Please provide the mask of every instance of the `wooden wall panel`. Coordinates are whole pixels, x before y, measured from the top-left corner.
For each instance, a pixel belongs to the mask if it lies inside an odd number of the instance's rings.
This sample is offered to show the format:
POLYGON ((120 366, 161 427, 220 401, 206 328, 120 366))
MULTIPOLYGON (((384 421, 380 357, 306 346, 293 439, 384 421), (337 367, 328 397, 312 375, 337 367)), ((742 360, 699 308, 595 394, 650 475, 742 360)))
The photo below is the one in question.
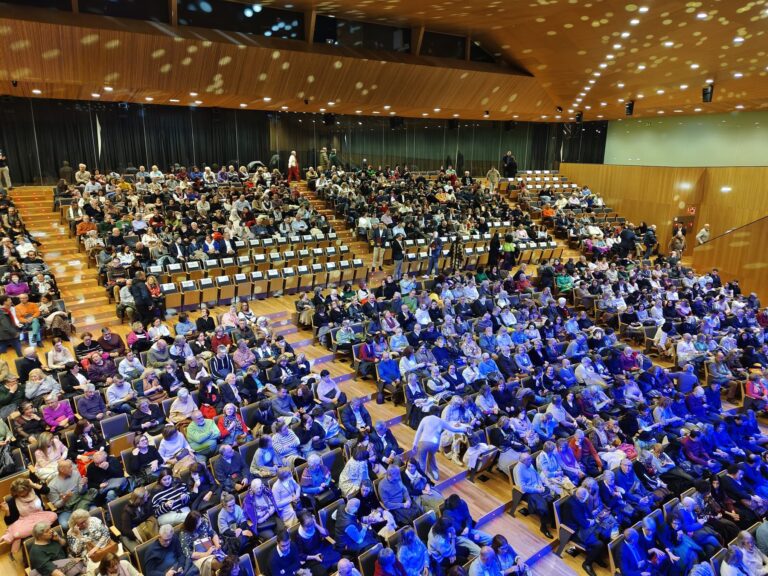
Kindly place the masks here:
POLYGON ((693 252, 693 267, 698 270, 709 270, 717 267, 723 278, 727 280, 738 279, 744 293, 756 292, 764 304, 768 298, 768 254, 765 249, 768 244, 768 216, 695 248, 693 252))
POLYGON ((698 207, 702 199, 705 168, 673 168, 562 163, 560 167, 561 173, 580 185, 586 185, 603 196, 607 205, 632 222, 638 224, 642 221, 657 225, 657 235, 660 243, 666 248, 671 237, 672 222, 676 216, 685 215, 689 206, 698 207))
POLYGON ((714 237, 724 233, 728 230, 743 226, 768 214, 768 167, 728 167, 724 168, 707 168, 706 173, 703 201, 701 205, 699 220, 700 224, 709 223, 714 237))

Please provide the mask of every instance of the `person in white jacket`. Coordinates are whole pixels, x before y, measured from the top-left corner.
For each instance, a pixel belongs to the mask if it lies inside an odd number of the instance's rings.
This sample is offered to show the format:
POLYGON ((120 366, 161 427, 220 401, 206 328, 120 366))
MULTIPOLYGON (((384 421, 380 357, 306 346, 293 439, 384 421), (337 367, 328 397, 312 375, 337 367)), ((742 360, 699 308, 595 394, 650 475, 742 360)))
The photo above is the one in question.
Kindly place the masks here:
POLYGON ((298 182, 300 180, 299 167, 297 156, 295 151, 291 151, 288 163, 288 172, 287 179, 289 184, 294 180, 298 182))

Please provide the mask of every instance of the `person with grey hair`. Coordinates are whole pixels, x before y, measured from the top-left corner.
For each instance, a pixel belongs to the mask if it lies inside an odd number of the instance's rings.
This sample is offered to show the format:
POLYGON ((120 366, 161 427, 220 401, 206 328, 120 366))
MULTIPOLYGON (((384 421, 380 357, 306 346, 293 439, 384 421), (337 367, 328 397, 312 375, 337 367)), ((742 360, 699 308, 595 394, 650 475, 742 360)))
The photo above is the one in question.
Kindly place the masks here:
POLYGON ((748 531, 741 531, 736 539, 735 546, 742 552, 742 561, 747 570, 750 575, 761 576, 768 574, 768 556, 756 546, 755 539, 753 535, 748 531))
POLYGON ((706 524, 706 520, 699 518, 696 509, 696 501, 690 497, 684 497, 681 502, 677 510, 677 513, 681 523, 683 531, 691 537, 693 541, 704 549, 707 556, 710 556, 718 551, 721 547, 720 537, 714 529, 706 524))
POLYGON ((619 555, 617 565, 622 575, 629 576, 650 576, 655 573, 654 567, 650 560, 650 553, 654 553, 657 557, 664 558, 666 554, 654 547, 648 548, 640 540, 639 532, 633 528, 629 528, 624 531, 624 541, 619 548, 619 555))
POLYGON ((493 548, 489 546, 485 546, 480 549, 480 553, 471 564, 469 570, 469 576, 502 576, 501 565, 493 548))
POLYGON ((98 421, 111 414, 101 394, 97 392, 95 384, 88 382, 85 387, 85 392, 83 396, 77 399, 77 405, 78 413, 84 418, 91 421, 98 421))
POLYGON ((734 545, 730 545, 727 549, 722 562, 720 570, 720 576, 753 576, 753 573, 749 572, 743 561, 743 555, 741 549, 734 545))
POLYGON ((109 530, 98 517, 91 516, 87 510, 79 509, 73 512, 70 518, 67 540, 69 551, 72 555, 87 561, 100 557, 108 552, 113 552, 117 550, 117 544, 112 541, 109 530))
POLYGON ((589 576, 596 576, 593 565, 600 557, 605 549, 605 545, 599 536, 600 526, 593 516, 589 503, 590 492, 582 486, 576 489, 575 496, 566 501, 563 512, 567 525, 576 529, 575 535, 576 541, 585 548, 585 559, 581 566, 589 576))
POLYGON ((39 522, 33 526, 32 534, 34 539, 28 549, 31 572, 40 576, 66 576, 66 574, 76 574, 85 573, 85 566, 82 562, 73 564, 73 559, 69 557, 66 550, 67 542, 60 534, 52 529, 50 524, 46 522, 39 522), (80 570, 76 570, 79 565, 80 570))
POLYGON ((69 460, 58 460, 57 469, 57 475, 48 483, 49 493, 48 499, 59 515, 59 523, 64 531, 68 529, 69 518, 76 509, 87 509, 91 506, 94 495, 87 487, 87 480, 81 476, 76 466, 69 460))
POLYGON ((158 538, 144 551, 143 565, 145 569, 145 576, 199 576, 200 572, 191 559, 191 554, 188 558, 184 556, 179 538, 171 525, 166 524, 159 527, 158 538))

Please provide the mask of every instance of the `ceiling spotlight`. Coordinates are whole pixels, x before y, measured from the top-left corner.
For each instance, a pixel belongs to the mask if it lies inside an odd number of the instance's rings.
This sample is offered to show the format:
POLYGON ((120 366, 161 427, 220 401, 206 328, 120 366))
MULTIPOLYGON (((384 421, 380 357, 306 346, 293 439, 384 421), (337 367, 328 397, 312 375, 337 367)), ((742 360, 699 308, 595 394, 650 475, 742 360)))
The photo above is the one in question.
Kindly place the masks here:
POLYGON ((269 102, 272 100, 271 97, 265 97, 264 96, 263 101, 268 103, 269 102))
POLYGON ((246 108, 247 106, 247 104, 245 103, 240 103, 239 107, 240 106, 242 108, 246 108))
POLYGON ((705 83, 709 84, 713 84, 714 82, 714 80, 712 79, 707 79, 706 78, 705 83))
POLYGON ((322 112, 326 112, 326 109, 324 108, 320 108, 319 111, 322 112))
POLYGON ((490 113, 487 109, 485 112, 484 110, 484 115, 482 115, 486 118, 490 116, 490 113))
POLYGON ((38 95, 42 94, 42 91, 39 89, 32 89, 32 93, 38 95))
POLYGON ((363 112, 360 110, 356 110, 355 112, 356 114, 360 114, 363 112))
POLYGON ((100 94, 98 93, 92 93, 91 96, 93 98, 100 98, 100 94))
POLYGON ((733 75, 734 78, 741 78, 743 77, 743 73, 739 72, 734 72, 733 75))
POLYGON ((439 108, 434 108, 433 110, 434 112, 439 113, 441 110, 441 108, 437 107, 439 108))
POLYGON ((590 79, 589 82, 589 84, 594 84, 597 82, 593 79, 590 79))
POLYGON ((694 69, 698 69, 700 66, 698 65, 700 64, 694 63, 690 65, 690 68, 696 70, 694 69))
POLYGON ((287 110, 290 108, 286 105, 282 106, 281 105, 281 110, 287 110))
POLYGON ((603 69, 607 68, 608 64, 606 63, 600 63, 599 66, 599 68, 603 69))
POLYGON ((745 39, 744 38, 740 36, 736 36, 733 40, 734 43, 740 43, 744 42, 745 39))
POLYGON ((610 60, 614 59, 614 55, 612 54, 607 54, 606 57, 607 60, 610 60))
POLYGON ((670 41, 666 41, 662 44, 666 47, 670 47, 674 46, 674 42, 670 41))
POLYGON ((618 50, 622 48, 622 44, 618 43, 614 43, 616 44, 613 44, 613 49, 618 50))
POLYGON ((620 36, 623 38, 627 38, 631 35, 630 32, 626 31, 625 31, 620 34, 620 36))
POLYGON ((203 104, 204 103, 200 100, 196 100, 195 99, 194 104, 199 105, 203 104))
POLYGON ((603 107, 607 106, 607 102, 602 102, 601 101, 600 106, 603 107))
POLYGON ((701 112, 702 110, 702 108, 698 108, 698 107, 694 109, 694 112, 701 112))
POLYGON ((688 85, 686 84, 681 84, 680 87, 681 90, 684 90, 688 88, 688 85))
POLYGON ((329 101, 328 104, 328 106, 334 106, 335 104, 335 102, 333 101, 329 101))
POLYGON ((557 106, 556 108, 556 112, 561 113, 563 112, 563 108, 561 106, 557 106))
POLYGON ((638 12, 641 13, 647 13, 649 10, 650 9, 646 6, 642 6, 638 8, 638 12))
POLYGON ((391 106, 389 105, 385 105, 383 106, 384 110, 390 110, 391 106))
POLYGON ((174 103, 178 103, 181 101, 178 99, 173 98, 169 100, 169 102, 174 103))
POLYGON ((663 89, 659 89, 655 92, 659 95, 663 95, 665 92, 663 89))
POLYGON ((631 19, 629 23, 630 25, 635 26, 639 24, 640 22, 640 20, 638 19, 631 19))
POLYGON ((598 77, 602 76, 600 72, 595 72, 594 71, 593 76, 598 77))
POLYGON ((197 97, 198 95, 198 93, 196 92, 191 92, 190 91, 189 96, 193 97, 197 97))
POLYGON ((618 88, 624 88, 625 84, 620 82, 617 85, 618 88))
POLYGON ((425 117, 429 115, 428 114, 427 112, 423 112, 422 115, 423 116, 425 117))
POLYGON ((151 102, 155 99, 153 97, 147 96, 149 97, 145 97, 145 101, 151 102))
POLYGON ((454 118, 458 118, 459 116, 459 114, 458 113, 454 113, 453 116, 454 118))
POLYGON ((113 88, 109 86, 106 86, 102 89, 107 92, 112 92, 113 90, 113 88))
POLYGON ((646 65, 642 64, 640 64, 637 66, 637 70, 641 71, 646 69, 646 65))
POLYGON ((397 113, 394 111, 390 111, 389 113, 390 115, 394 115, 397 113))
POLYGON ((705 12, 701 12, 696 15, 696 18, 702 20, 708 18, 708 14, 705 12))
POLYGON ((734 107, 737 109, 744 109, 744 105, 740 104, 739 104, 734 107))

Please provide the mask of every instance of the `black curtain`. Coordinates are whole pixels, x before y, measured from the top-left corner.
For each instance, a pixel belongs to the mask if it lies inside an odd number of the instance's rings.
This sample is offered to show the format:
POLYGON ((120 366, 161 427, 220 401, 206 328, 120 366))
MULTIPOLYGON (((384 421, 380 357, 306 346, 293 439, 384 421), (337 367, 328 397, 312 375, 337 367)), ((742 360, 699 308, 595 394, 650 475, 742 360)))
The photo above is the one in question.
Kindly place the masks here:
POLYGON ((302 167, 316 165, 320 147, 337 148, 342 161, 356 163, 365 157, 374 165, 416 163, 421 170, 435 169, 442 163, 463 164, 477 176, 483 176, 488 167, 497 164, 504 150, 513 149, 522 169, 558 169, 560 161, 602 163, 606 144, 607 122, 573 124, 466 122, 447 129, 443 120, 408 120, 402 129, 392 129, 387 118, 347 116, 336 116, 335 122, 326 125, 321 114, 285 114, 260 111, 122 103, 66 101, 4 97, 0 103, 0 146, 7 155, 13 181, 17 183, 55 183, 61 163, 67 160, 75 170, 81 161, 91 169, 124 171, 129 166, 157 166, 166 171, 174 164, 188 166, 241 165, 258 159, 268 166, 272 153, 280 154, 282 170, 286 168, 289 151, 297 150, 302 167))

